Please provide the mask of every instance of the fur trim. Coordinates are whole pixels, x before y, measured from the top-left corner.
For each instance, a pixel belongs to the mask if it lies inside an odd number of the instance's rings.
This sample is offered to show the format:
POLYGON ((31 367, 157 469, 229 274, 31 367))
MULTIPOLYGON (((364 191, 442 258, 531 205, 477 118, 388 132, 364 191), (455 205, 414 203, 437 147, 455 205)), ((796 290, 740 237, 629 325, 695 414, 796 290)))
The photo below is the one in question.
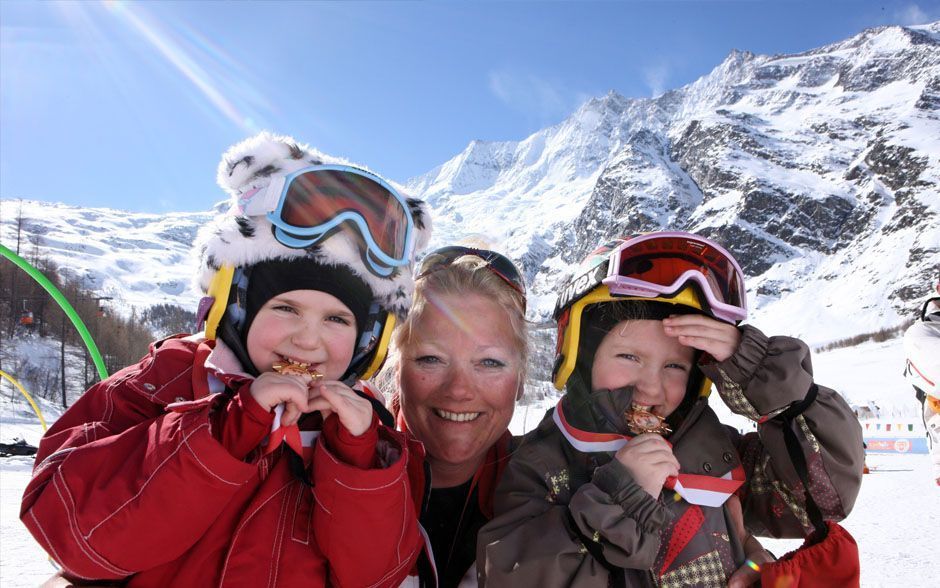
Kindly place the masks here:
MULTIPOLYGON (((346 265, 369 286, 380 305, 387 310, 402 316, 410 305, 413 283, 413 265, 400 267, 387 278, 377 276, 367 269, 355 241, 343 231, 338 231, 310 248, 292 249, 281 244, 274 237, 271 223, 264 217, 248 217, 240 215, 237 204, 241 195, 250 190, 267 186, 273 178, 289 174, 299 169, 313 165, 333 163, 365 168, 341 159, 325 155, 288 137, 264 132, 233 146, 224 153, 218 169, 217 182, 231 197, 231 207, 200 230, 192 251, 198 259, 198 269, 194 284, 205 294, 215 273, 224 263, 243 268, 268 259, 289 259, 308 256, 325 265, 346 265)), ((397 187, 411 208, 415 230, 415 255, 426 247, 431 234, 430 215, 425 202, 407 196, 397 187)))

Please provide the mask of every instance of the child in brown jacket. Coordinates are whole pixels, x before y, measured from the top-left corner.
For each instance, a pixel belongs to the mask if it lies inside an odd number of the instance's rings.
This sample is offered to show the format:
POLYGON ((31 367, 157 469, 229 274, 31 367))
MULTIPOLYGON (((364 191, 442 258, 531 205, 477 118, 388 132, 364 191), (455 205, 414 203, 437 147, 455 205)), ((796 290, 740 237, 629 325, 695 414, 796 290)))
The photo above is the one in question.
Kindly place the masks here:
POLYGON ((809 491, 825 519, 840 520, 850 512, 860 487, 863 456, 861 430, 846 402, 835 391, 813 384, 808 347, 801 341, 785 337, 768 337, 753 327, 735 325, 746 317, 744 278, 736 261, 716 243, 689 233, 669 232, 615 241, 592 254, 561 294, 556 309, 559 335, 554 376, 556 388, 568 387, 562 400, 525 439, 509 464, 497 492, 494 519, 480 531, 478 542, 480 582, 495 586, 745 586, 758 579, 754 568, 771 558, 751 534, 800 538, 812 531, 802 485, 784 443, 782 412, 794 405, 804 408, 792 421, 809 473, 809 491), (758 431, 744 436, 720 423, 706 401, 713 381, 727 406, 758 423, 758 431))

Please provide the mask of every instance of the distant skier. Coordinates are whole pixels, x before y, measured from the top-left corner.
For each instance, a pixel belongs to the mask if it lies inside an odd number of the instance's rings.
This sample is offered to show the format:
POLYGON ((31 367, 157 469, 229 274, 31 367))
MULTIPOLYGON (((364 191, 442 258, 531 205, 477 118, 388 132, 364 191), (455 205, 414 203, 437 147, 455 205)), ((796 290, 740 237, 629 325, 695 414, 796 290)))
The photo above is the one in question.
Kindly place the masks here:
POLYGON ((940 276, 938 276, 934 294, 923 303, 918 319, 904 334, 904 345, 906 357, 905 377, 914 387, 916 396, 922 405, 924 423, 928 434, 936 484, 940 487, 940 276))

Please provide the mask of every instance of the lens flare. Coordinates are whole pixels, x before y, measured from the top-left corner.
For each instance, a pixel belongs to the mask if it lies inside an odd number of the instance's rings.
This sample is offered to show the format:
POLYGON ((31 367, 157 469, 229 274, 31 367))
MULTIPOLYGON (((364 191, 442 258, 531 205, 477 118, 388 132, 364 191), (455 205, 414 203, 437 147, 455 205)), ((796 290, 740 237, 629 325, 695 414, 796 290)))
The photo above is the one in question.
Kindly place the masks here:
POLYGON ((446 303, 444 299, 431 290, 426 290, 426 300, 440 311, 444 316, 448 318, 457 329, 466 334, 472 336, 473 330, 470 324, 468 323, 446 303))
POLYGON ((250 76, 238 67, 237 62, 208 40, 182 25, 174 27, 186 35, 178 34, 147 13, 140 4, 130 4, 114 0, 106 0, 102 5, 112 14, 151 47, 190 82, 206 99, 212 107, 226 119, 244 132, 253 133, 267 126, 260 113, 251 111, 246 102, 256 103, 267 109, 269 103, 244 81, 250 76))

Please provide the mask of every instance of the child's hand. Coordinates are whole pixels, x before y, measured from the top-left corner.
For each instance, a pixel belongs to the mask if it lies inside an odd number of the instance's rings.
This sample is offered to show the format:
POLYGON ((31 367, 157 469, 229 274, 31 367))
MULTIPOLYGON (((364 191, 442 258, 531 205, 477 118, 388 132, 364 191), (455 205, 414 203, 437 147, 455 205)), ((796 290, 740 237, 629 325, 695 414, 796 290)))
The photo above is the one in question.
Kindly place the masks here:
POLYGON ((339 381, 323 381, 312 385, 311 390, 312 394, 308 410, 319 410, 325 420, 332 412, 336 412, 341 424, 353 435, 358 437, 368 430, 373 418, 373 411, 371 403, 366 399, 359 396, 351 389, 339 381))
MULTIPOLYGON (((743 549, 748 559, 759 566, 767 562, 773 561, 773 557, 766 551, 758 540, 745 529, 742 506, 738 496, 732 495, 728 500, 725 506, 736 535, 742 538, 743 549)), ((729 588, 744 588, 760 581, 760 572, 752 568, 749 564, 745 563, 733 573, 729 579, 729 588)))
POLYGON ((670 446, 659 434, 647 433, 635 437, 616 453, 615 458, 623 464, 637 483, 649 494, 655 499, 658 498, 666 479, 670 476, 676 476, 679 472, 679 463, 673 454, 670 446))
POLYGON ((295 424, 304 412, 308 412, 310 394, 309 387, 312 380, 309 376, 289 375, 284 375, 273 372, 263 372, 252 382, 250 390, 251 395, 259 405, 267 411, 270 411, 279 404, 284 403, 285 409, 281 417, 281 426, 289 426, 295 424))
POLYGON ((669 336, 677 337, 681 344, 707 352, 719 362, 726 360, 736 352, 741 338, 740 332, 736 326, 702 315, 690 314, 684 315, 671 316, 662 321, 665 334, 669 336))

